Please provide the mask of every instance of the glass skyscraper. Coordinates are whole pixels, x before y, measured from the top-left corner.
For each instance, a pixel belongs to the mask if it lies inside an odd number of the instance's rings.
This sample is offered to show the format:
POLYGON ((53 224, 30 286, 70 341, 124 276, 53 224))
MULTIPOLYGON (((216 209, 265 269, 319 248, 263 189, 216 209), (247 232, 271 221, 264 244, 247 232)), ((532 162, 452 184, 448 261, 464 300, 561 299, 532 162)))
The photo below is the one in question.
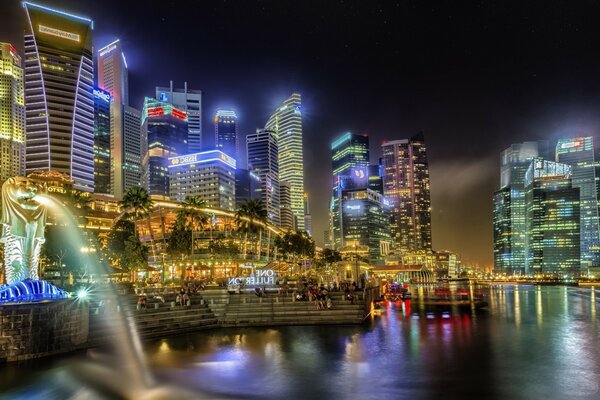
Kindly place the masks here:
POLYGON ((572 186, 580 189, 580 200, 581 258, 582 269, 586 270, 591 267, 600 267, 600 235, 598 201, 598 187, 600 183, 600 161, 595 159, 595 150, 592 137, 579 137, 558 140, 556 148, 556 161, 570 165, 572 169, 572 186))
POLYGON ((426 148, 423 134, 419 133, 409 139, 389 141, 382 144, 383 184, 383 190, 386 198, 392 206, 391 228, 395 247, 400 251, 430 250, 432 246, 431 229, 431 209, 429 167, 426 148))
POLYGON ((0 169, 0 182, 12 177, 25 175, 25 110, 23 70, 20 57, 15 47, 8 43, 0 43, 0 169))
POLYGON ((110 127, 111 117, 110 113, 111 107, 111 98, 110 93, 96 88, 94 91, 94 114, 95 118, 94 123, 95 138, 94 145, 94 192, 106 194, 111 193, 111 158, 110 137, 111 125, 110 127))
POLYGON ((304 175, 303 152, 302 113, 301 95, 297 93, 293 93, 270 117, 265 126, 265 130, 269 130, 274 132, 277 139, 279 150, 279 182, 289 182, 291 190, 291 208, 297 223, 296 229, 300 231, 305 231, 304 220, 304 175))
POLYGON ((267 211, 268 217, 274 225, 281 226, 280 211, 279 155, 278 142, 275 133, 269 130, 264 129, 262 130, 257 130, 255 134, 251 134, 247 136, 247 160, 249 169, 259 176, 261 185, 261 199, 267 211))
POLYGON ((232 157, 238 159, 238 143, 237 116, 234 110, 218 110, 214 118, 215 132, 215 147, 232 157))
POLYGON ((529 275, 554 275, 560 277, 578 277, 580 269, 580 189, 572 186, 572 166, 536 158, 531 161, 525 175, 524 181, 526 193, 526 215, 527 239, 525 272, 529 275))
POLYGON ((24 2, 27 19, 25 38, 25 93, 26 115, 26 172, 37 170, 54 170, 68 175, 74 182, 74 188, 93 192, 94 186, 94 117, 92 37, 93 23, 90 19, 77 16, 36 4, 24 2))
POLYGON ((525 274, 527 232, 526 223, 525 174, 533 159, 537 157, 548 158, 548 147, 546 142, 532 142, 513 144, 501 153, 500 166, 500 188, 493 196, 494 208, 494 270, 499 273, 518 274, 525 274))
MULTIPOLYGON (((202 127, 202 91, 198 90, 189 89, 187 82, 184 82, 184 89, 178 89, 173 87, 173 81, 170 81, 170 87, 156 87, 156 99, 169 103, 181 110, 186 111, 188 118, 188 136, 187 140, 190 153, 200 152, 203 148, 202 127)), ((229 155, 231 156, 235 158, 235 155, 229 155)))
POLYGON ((169 158, 188 154, 188 141, 187 112, 175 108, 172 104, 145 97, 142 115, 142 125, 147 134, 147 158, 144 162, 144 169, 147 173, 148 190, 151 195, 170 196, 170 187, 168 165, 169 158))
POLYGON ((332 161, 333 174, 334 178, 340 176, 350 176, 353 170, 355 171, 357 167, 369 167, 369 140, 367 135, 359 135, 347 132, 334 140, 331 145, 332 161))

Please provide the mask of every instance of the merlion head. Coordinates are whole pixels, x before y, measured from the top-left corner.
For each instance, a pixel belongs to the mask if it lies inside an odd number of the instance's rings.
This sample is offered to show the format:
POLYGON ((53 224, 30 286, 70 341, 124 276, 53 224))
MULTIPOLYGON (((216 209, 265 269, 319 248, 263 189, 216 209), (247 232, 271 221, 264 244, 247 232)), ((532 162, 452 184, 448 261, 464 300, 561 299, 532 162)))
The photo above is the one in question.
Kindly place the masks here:
POLYGON ((6 180, 2 186, 2 194, 3 202, 7 201, 11 203, 16 203, 24 209, 29 210, 35 210, 42 205, 34 198, 42 191, 42 187, 38 184, 25 177, 13 177, 6 180))

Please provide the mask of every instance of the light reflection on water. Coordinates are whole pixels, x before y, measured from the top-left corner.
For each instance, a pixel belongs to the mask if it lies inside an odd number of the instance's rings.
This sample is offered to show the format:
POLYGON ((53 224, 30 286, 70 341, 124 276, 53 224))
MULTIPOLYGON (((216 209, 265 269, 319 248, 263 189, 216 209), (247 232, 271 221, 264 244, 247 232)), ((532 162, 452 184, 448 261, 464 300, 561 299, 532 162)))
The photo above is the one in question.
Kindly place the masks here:
MULTIPOLYGON (((534 399, 598 399, 600 375, 600 335, 597 318, 597 289, 564 287, 507 286, 488 289, 489 309, 476 312, 428 310, 413 302, 384 303, 385 313, 364 327, 297 327, 230 329, 169 338, 145 344, 146 352, 153 370, 165 381, 202 391, 247 398, 358 399, 437 398, 534 399)), ((0 368, 0 389, 9 387, 4 379, 15 367, 0 368)), ((59 366, 44 382, 52 382, 51 376, 65 370, 59 366)))

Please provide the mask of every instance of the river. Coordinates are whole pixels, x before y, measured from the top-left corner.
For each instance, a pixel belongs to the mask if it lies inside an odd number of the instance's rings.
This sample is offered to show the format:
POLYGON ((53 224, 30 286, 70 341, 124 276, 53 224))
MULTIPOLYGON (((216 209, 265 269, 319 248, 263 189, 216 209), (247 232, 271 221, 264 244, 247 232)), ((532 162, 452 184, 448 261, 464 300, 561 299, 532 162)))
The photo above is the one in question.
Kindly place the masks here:
MULTIPOLYGON (((327 326, 227 329, 167 338, 145 343, 145 351, 153 372, 163 381, 202 392, 235 398, 278 399, 472 399, 600 399, 600 333, 598 319, 600 289, 557 286, 523 286, 496 286, 487 290, 489 305, 487 309, 446 312, 419 310, 417 301, 386 303, 384 314, 375 317, 364 326, 327 326)), ((47 389, 58 382, 51 377, 60 375, 71 361, 84 357, 84 353, 60 358, 0 367, 0 390, 4 390, 4 398, 60 398, 67 392, 47 389)))

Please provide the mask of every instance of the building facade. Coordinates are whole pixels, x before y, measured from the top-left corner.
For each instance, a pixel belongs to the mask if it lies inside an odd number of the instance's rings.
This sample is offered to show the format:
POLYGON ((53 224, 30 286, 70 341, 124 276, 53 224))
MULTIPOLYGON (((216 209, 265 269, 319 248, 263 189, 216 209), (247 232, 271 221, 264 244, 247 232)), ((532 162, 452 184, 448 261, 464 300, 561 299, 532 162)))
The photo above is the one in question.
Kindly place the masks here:
POLYGON ((274 131, 263 129, 247 136, 247 158, 248 168, 260 177, 261 185, 261 199, 265 206, 270 221, 276 226, 280 226, 281 222, 280 217, 280 206, 279 157, 278 142, 274 131))
POLYGON ((559 139, 556 148, 556 161, 562 163, 570 165, 572 169, 572 186, 580 190, 580 214, 581 256, 581 268, 586 271, 590 268, 600 266, 600 230, 598 189, 600 184, 600 160, 596 160, 595 149, 592 136, 582 136, 568 139, 559 139))
POLYGON ((392 206, 391 227, 396 249, 400 251, 429 250, 432 246, 431 229, 431 207, 429 170, 427 152, 423 135, 420 133, 408 139, 386 142, 382 145, 383 183, 383 190, 386 198, 392 206))
POLYGON ((305 224, 305 231, 308 235, 312 237, 313 236, 312 217, 310 210, 308 193, 304 193, 304 210, 305 214, 304 218, 305 224))
POLYGON ((76 189, 94 191, 94 118, 92 37, 93 23, 90 19, 77 16, 43 6, 25 2, 24 7, 27 15, 25 38, 25 93, 26 115, 26 173, 36 170, 56 170, 72 178, 76 189))
POLYGON ((233 110, 218 110, 214 118, 215 132, 215 148, 222 151, 226 154, 237 159, 239 152, 237 115, 233 110))
POLYGON ((94 142, 94 193, 111 194, 111 149, 110 145, 111 121, 111 97, 109 93, 101 89, 96 88, 94 91, 94 133, 95 137, 94 142))
POLYGON ((367 168, 369 165, 369 140, 367 135, 359 135, 348 132, 340 136, 333 141, 331 145, 332 161, 333 174, 334 178, 341 176, 350 176, 353 170, 359 167, 363 167, 367 168))
POLYGON ((500 162, 500 189, 493 195, 494 257, 494 269, 496 273, 519 274, 525 274, 527 233, 526 222, 526 207, 525 174, 534 158, 547 158, 548 152, 548 146, 546 142, 531 142, 513 144, 501 153, 500 162))
POLYGON ((265 130, 273 131, 277 139, 279 150, 279 182, 289 182, 291 189, 291 204, 292 211, 297 222, 297 229, 301 231, 305 231, 304 220, 304 173, 303 150, 302 114, 301 95, 298 93, 294 93, 282 103, 282 104, 270 117, 265 126, 265 130))
POLYGON ((261 200, 261 181, 259 176, 251 170, 236 168, 235 181, 236 210, 245 202, 253 200, 261 200))
POLYGON ((190 154, 199 152, 203 149, 202 126, 202 91, 189 89, 187 82, 184 82, 184 89, 178 89, 173 87, 173 81, 170 81, 170 87, 156 87, 156 99, 171 104, 177 108, 187 113, 188 119, 188 136, 187 141, 190 154))
POLYGON ((535 158, 531 162, 525 176, 527 224, 527 244, 526 273, 530 275, 554 275, 561 278, 578 276, 580 271, 580 189, 572 186, 572 167, 566 164, 549 161, 539 158, 535 158))
POLYGON ((280 211, 281 229, 286 230, 295 230, 295 217, 292 211, 291 206, 291 185, 287 182, 280 182, 280 211))
POLYGON ((172 104, 149 98, 145 98, 142 116, 142 126, 147 135, 147 159, 143 161, 147 177, 148 193, 152 195, 168 197, 170 193, 169 172, 169 158, 188 154, 188 137, 187 112, 175 108, 172 104))
POLYGON ((235 189, 236 160, 217 149, 208 151, 169 158, 168 162, 170 191, 171 200, 183 202, 187 196, 198 197, 206 201, 208 207, 234 211, 236 202, 235 189))
POLYGON ((16 48, 8 43, 0 43, 0 182, 14 176, 23 176, 25 172, 25 113, 24 80, 21 58, 18 54, 16 48))

